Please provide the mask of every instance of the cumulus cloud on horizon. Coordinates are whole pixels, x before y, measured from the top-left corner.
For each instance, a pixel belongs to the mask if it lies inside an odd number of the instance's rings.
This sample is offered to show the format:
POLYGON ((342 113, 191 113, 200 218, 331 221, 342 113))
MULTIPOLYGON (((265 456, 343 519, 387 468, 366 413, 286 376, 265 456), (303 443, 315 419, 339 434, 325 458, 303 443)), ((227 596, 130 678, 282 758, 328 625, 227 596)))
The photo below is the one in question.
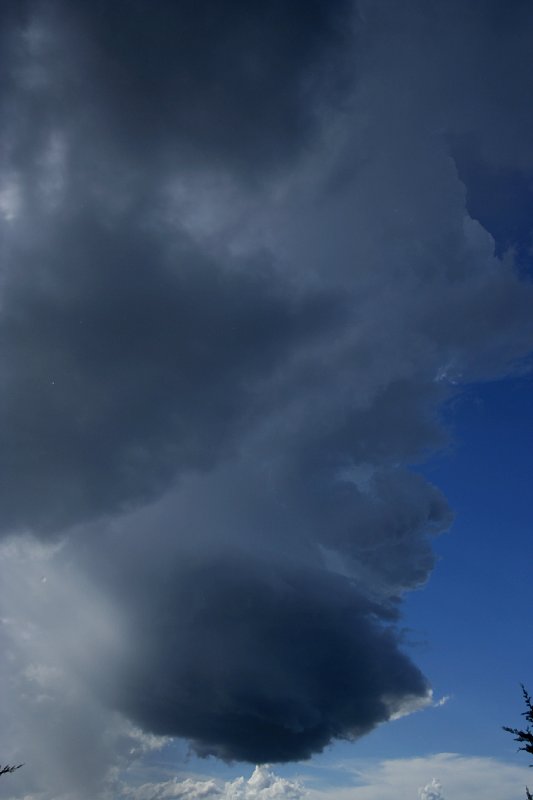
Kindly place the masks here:
POLYGON ((498 252, 491 232, 472 216, 453 153, 472 145, 487 168, 532 170, 533 115, 518 101, 533 89, 530 47, 533 13, 526 3, 514 4, 502 29, 502 1, 398 4, 383 0, 296 2, 79 2, 28 0, 1 4, 0 277, 0 465, 1 597, 4 682, 12 687, 0 752, 35 764, 16 777, 27 796, 95 798, 106 781, 153 741, 182 736, 198 754, 262 764, 306 759, 338 739, 355 740, 381 723, 432 702, 429 682, 404 649, 398 624, 404 593, 424 585, 433 569, 432 539, 450 526, 453 514, 440 490, 420 475, 415 466, 449 441, 439 410, 467 384, 517 373, 533 348, 533 287, 508 252, 498 252), (57 735, 42 741, 51 718, 57 735))
POLYGON ((434 777, 431 782, 424 787, 419 790, 419 796, 420 800, 444 800, 444 796, 441 790, 442 788, 440 784, 434 777))
POLYGON ((312 781, 306 782, 310 800, 395 800, 399 798, 453 798, 457 800, 495 800, 507 796, 519 796, 529 775, 527 766, 509 763, 495 758, 475 756, 456 753, 436 753, 423 756, 382 760, 374 759, 364 763, 352 759, 347 763, 336 763, 330 785, 326 787, 314 787, 312 781))
POLYGON ((203 798, 223 800, 283 800, 302 800, 307 794, 303 786, 300 782, 283 778, 277 775, 267 766, 263 765, 255 768, 250 778, 239 777, 231 781, 227 781, 222 784, 218 783, 214 780, 196 780, 192 778, 187 778, 183 780, 176 778, 157 784, 145 784, 133 789, 125 789, 127 800, 165 800, 170 797, 179 800, 199 800, 203 798))
POLYGON ((168 798, 191 800, 198 798, 216 798, 220 800, 305 800, 394 800, 399 797, 423 800, 443 800, 447 795, 460 800, 494 800, 520 793, 527 778, 527 767, 505 763, 496 759, 470 756, 453 753, 438 753, 423 757, 372 761, 366 764, 351 760, 348 764, 338 763, 328 769, 328 786, 319 778, 320 768, 306 776, 304 766, 300 769, 298 779, 281 777, 269 766, 256 767, 249 778, 243 776, 226 781, 198 777, 174 778, 156 783, 148 783, 132 788, 124 787, 122 791, 125 800, 162 800, 168 798), (440 780, 426 778, 433 770, 440 774, 448 790, 445 794, 440 780))

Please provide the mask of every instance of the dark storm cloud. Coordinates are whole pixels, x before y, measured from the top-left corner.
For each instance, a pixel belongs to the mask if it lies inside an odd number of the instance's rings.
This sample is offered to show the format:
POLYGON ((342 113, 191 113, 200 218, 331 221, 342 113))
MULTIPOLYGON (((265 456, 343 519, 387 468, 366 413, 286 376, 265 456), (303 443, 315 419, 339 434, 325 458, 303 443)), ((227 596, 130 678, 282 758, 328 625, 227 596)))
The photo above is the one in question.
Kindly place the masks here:
POLYGON ((121 763, 132 730, 121 736, 116 710, 150 733, 187 737, 199 753, 264 762, 308 757, 336 738, 354 739, 386 720, 431 702, 428 683, 403 651, 398 622, 402 593, 424 584, 434 564, 430 541, 452 521, 446 501, 412 466, 447 441, 437 410, 467 382, 507 375, 533 348, 533 292, 485 229, 469 215, 453 156, 467 141, 491 169, 530 170, 533 114, 519 99, 529 94, 532 17, 524 4, 515 3, 501 25, 502 3, 281 2, 40 2, 2 5, 0 225, 2 236, 0 340, 0 517, 6 645, 22 702, 28 751, 45 755, 58 791, 94 798, 96 789, 80 767, 94 738, 91 764, 99 762, 104 728, 121 763), (64 724, 55 755, 39 741, 45 700, 64 724), (42 544, 8 539, 26 527, 42 544))
POLYGON ((304 7, 293 0, 219 3, 214 0, 176 2, 164 0, 153 5, 147 15, 146 4, 124 0, 113 3, 102 0, 73 12, 88 41, 89 52, 84 54, 85 78, 89 78, 89 96, 97 91, 94 101, 105 106, 106 121, 112 128, 114 140, 142 157, 147 140, 159 151, 183 147, 188 157, 208 157, 222 165, 239 164, 277 167, 299 152, 317 124, 316 114, 340 92, 349 73, 340 68, 346 59, 353 12, 349 0, 309 0, 304 7))
POLYGON ((159 575, 169 587, 156 606, 136 607, 134 627, 143 655, 119 667, 120 685, 112 690, 113 701, 139 724, 159 734, 187 736, 199 753, 252 762, 298 760, 324 748, 333 738, 358 737, 386 719, 409 697, 422 697, 429 689, 422 675, 399 649, 396 633, 379 625, 379 617, 391 616, 356 593, 349 583, 313 570, 300 571, 275 562, 255 564, 250 558, 233 557, 200 564, 182 563, 174 574, 159 575), (156 684, 147 688, 156 673, 156 684))
POLYGON ((161 2, 149 9, 137 2, 83 4, 36 2, 3 8, 6 45, 4 141, 8 183, 16 171, 16 199, 25 206, 20 225, 5 224, 3 345, 1 356, 6 389, 1 414, 3 474, 1 526, 50 530, 152 495, 184 466, 208 467, 258 411, 260 396, 255 381, 265 378, 298 339, 321 327, 333 314, 332 298, 298 296, 270 267, 268 253, 234 260, 179 231, 180 219, 161 220, 160 178, 152 159, 176 161, 190 174, 190 158, 236 172, 246 166, 247 176, 275 168, 305 146, 316 124, 319 73, 327 71, 334 82, 348 30, 351 4, 310 2, 303 16, 295 3, 230 4, 161 2))
POLYGON ((163 488, 182 468, 210 468, 224 451, 231 452, 238 432, 246 429, 262 408, 258 385, 302 338, 314 337, 323 325, 333 325, 342 305, 324 296, 299 297, 264 263, 215 263, 180 233, 161 243, 161 231, 142 230, 140 217, 113 220, 112 229, 96 210, 85 208, 64 214, 60 223, 32 241, 18 244, 9 255, 13 270, 5 280, 0 355, 5 392, 1 412, 1 469, 5 476, 0 493, 3 531, 26 526, 47 532, 146 498, 163 488))
MULTIPOLYGON (((351 77, 347 66, 354 12, 350 0, 308 0, 304 8, 294 0, 219 3, 213 0, 175 2, 166 0, 150 5, 136 0, 99 1, 93 3, 27 2, 12 29, 13 66, 12 87, 26 103, 28 114, 42 127, 53 126, 62 116, 82 134, 84 153, 97 161, 105 155, 128 160, 135 170, 150 161, 153 169, 190 161, 224 170, 237 170, 245 180, 261 177, 265 169, 277 171, 293 161, 321 128, 321 117, 344 100, 351 77)), ((20 149, 37 132, 21 129, 20 149)))
POLYGON ((105 537, 105 561, 95 549, 89 567, 101 592, 129 611, 125 643, 117 649, 111 644, 105 674, 83 664, 84 679, 102 697, 145 729, 162 735, 187 737, 198 753, 249 761, 286 761, 308 757, 336 738, 357 738, 396 713, 429 701, 429 684, 401 649, 397 631, 398 599, 404 589, 424 581, 433 561, 426 538, 449 524, 449 511, 439 492, 409 473, 377 476, 371 497, 353 486, 307 482, 306 486, 271 485, 268 470, 249 463, 186 480, 180 492, 151 508, 116 523, 111 537, 105 537), (146 551, 145 535, 150 529, 150 552, 146 551))

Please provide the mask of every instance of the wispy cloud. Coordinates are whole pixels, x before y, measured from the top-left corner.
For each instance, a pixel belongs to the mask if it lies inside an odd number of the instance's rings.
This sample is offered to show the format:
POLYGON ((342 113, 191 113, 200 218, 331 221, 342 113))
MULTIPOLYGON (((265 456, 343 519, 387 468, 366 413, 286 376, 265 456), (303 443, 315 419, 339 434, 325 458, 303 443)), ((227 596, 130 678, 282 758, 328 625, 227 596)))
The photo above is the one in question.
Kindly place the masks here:
POLYGON ((449 753, 441 753, 423 757, 377 761, 371 763, 339 764, 336 768, 344 780, 335 784, 334 772, 328 772, 329 786, 319 790, 313 789, 312 784, 308 785, 311 800, 396 800, 415 800, 419 798, 438 800, 449 798, 456 800, 499 800, 503 797, 518 797, 523 794, 528 776, 527 767, 496 759, 449 753), (347 786, 348 776, 352 776, 352 782, 347 786))

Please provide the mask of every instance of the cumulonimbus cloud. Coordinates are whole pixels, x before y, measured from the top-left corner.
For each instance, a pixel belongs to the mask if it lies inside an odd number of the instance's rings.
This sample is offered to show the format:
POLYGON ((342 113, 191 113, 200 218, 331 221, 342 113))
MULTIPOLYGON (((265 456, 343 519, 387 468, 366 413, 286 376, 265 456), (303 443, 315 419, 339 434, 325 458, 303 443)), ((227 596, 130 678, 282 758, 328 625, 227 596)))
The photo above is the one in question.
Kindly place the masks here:
MULTIPOLYGON (((533 348, 533 292, 508 255, 496 257, 491 233, 470 216, 452 153, 463 142, 473 142, 488 163, 528 169, 533 118, 510 101, 501 86, 530 87, 529 51, 521 35, 502 74, 495 77, 490 44, 496 37, 510 53, 512 39, 496 25, 501 4, 411 3, 401 9, 386 1, 291 3, 73 3, 32 1, 2 6, 2 157, 0 199, 3 262, 1 284, 0 527, 5 538, 30 534, 52 550, 54 580, 69 587, 62 637, 41 607, 33 612, 55 643, 53 654, 36 643, 35 660, 71 672, 77 709, 93 698, 110 712, 123 714, 148 734, 189 738, 198 753, 262 763, 306 758, 335 739, 355 739, 383 721, 430 701, 430 685, 403 650, 397 626, 402 594, 425 583, 433 566, 431 539, 451 524, 446 498, 411 467, 447 441, 437 411, 466 382, 507 375, 533 348), (76 618, 93 619, 92 593, 108 605, 114 636, 101 636, 99 624, 73 640, 76 618), (491 99, 478 76, 486 66, 509 112, 495 132, 491 99), (76 591, 71 574, 83 575, 85 596, 76 591)), ((517 3, 510 21, 516 30, 531 30, 531 13, 517 3)), ((9 605, 16 617, 15 585, 9 605)))

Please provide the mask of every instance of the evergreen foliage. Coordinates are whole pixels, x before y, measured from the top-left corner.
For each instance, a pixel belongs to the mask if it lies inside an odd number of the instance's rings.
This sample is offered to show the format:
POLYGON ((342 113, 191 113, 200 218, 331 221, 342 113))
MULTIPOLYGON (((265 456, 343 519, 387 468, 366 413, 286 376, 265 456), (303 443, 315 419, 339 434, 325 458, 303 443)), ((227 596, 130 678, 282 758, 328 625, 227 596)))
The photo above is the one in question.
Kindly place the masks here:
MULTIPOLYGON (((516 741, 521 745, 518 749, 533 755, 533 731, 531 726, 533 725, 533 700, 522 684, 522 692, 526 706, 526 710, 522 714, 525 718, 527 723, 524 728, 515 728, 503 726, 504 730, 514 735, 516 741)), ((526 786, 527 800, 533 800, 533 795, 526 786)))

